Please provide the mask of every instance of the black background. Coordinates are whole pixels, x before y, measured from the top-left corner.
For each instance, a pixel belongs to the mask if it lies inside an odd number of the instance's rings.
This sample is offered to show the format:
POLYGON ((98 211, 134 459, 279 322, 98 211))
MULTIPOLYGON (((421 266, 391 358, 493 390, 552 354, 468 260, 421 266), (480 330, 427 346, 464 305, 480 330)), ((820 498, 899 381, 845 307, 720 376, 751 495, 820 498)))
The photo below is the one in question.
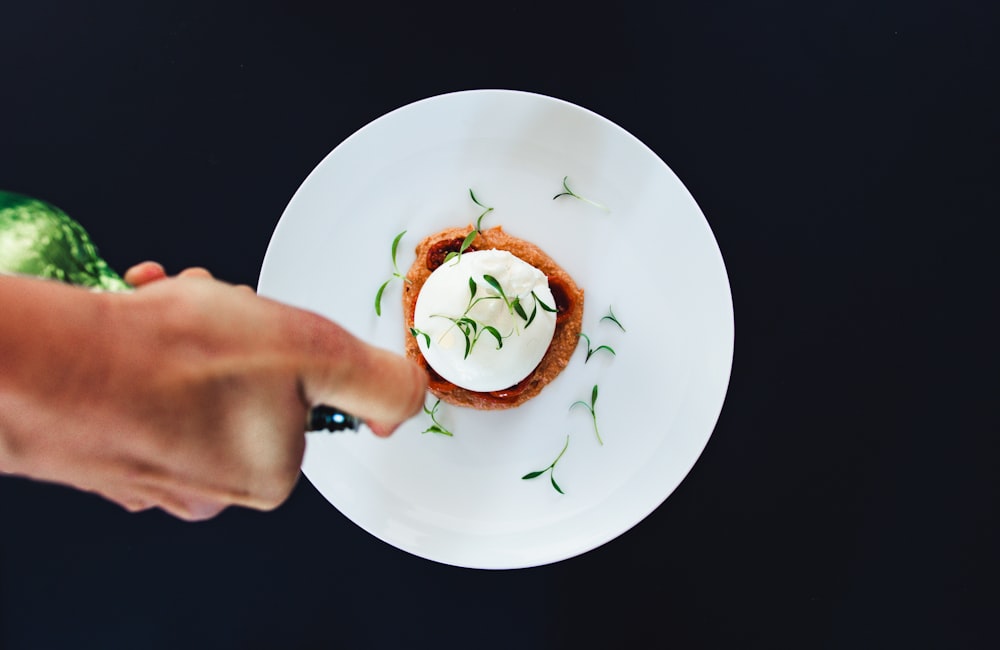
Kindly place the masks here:
POLYGON ((286 505, 268 514, 234 509, 207 523, 185 524, 156 511, 132 516, 94 496, 15 478, 0 478, 0 647, 5 648, 549 648, 568 647, 777 648, 997 648, 998 578, 997 331, 996 255, 1000 94, 996 2, 839 2, 489 3, 426 6, 422 3, 372 2, 364 9, 301 0, 296 2, 5 2, 0 5, 0 187, 49 200, 83 222, 111 265, 120 270, 144 259, 160 260, 170 272, 201 264, 228 281, 254 285, 273 227, 301 181, 330 150, 362 125, 408 102, 445 92, 473 88, 513 88, 556 96, 603 114, 644 141, 678 174, 704 210, 725 258, 734 296, 736 343, 730 391, 712 440, 688 477, 661 507, 623 536, 594 551, 554 565, 519 571, 462 570, 416 558, 380 542, 344 518, 303 479, 286 505))

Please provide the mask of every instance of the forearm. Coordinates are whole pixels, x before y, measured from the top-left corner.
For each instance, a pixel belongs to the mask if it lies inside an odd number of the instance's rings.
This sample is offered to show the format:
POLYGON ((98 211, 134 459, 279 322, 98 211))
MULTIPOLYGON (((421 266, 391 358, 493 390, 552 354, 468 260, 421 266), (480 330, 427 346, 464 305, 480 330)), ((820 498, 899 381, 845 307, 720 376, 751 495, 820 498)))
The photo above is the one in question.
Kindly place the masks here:
POLYGON ((0 275, 0 421, 0 471, 8 473, 31 473, 32 467, 53 443, 49 438, 61 407, 88 401, 92 393, 100 390, 108 359, 107 302, 101 294, 51 281, 0 275))

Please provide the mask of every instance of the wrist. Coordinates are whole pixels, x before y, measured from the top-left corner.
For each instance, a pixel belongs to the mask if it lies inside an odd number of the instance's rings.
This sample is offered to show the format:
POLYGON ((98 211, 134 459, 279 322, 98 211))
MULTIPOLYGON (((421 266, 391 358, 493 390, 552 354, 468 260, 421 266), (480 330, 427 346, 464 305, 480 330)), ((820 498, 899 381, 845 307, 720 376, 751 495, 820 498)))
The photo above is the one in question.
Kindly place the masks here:
POLYGON ((101 374, 105 373, 107 354, 107 334, 101 335, 102 326, 107 320, 107 298, 102 294, 48 280, 0 277, 0 302, 7 312, 0 320, 0 423, 0 472, 30 475, 36 474, 40 460, 60 444, 56 437, 72 416, 72 405, 91 400, 102 388, 101 374))

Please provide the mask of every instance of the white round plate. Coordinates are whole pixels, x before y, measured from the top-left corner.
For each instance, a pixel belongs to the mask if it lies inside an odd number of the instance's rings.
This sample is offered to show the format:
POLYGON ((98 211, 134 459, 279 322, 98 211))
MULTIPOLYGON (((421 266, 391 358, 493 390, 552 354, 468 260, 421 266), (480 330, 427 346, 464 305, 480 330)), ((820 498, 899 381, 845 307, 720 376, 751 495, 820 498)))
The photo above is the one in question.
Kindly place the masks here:
POLYGON ((536 398, 514 410, 486 412, 441 405, 436 417, 454 436, 423 432, 432 422, 426 414, 411 419, 386 440, 367 434, 309 433, 302 472, 339 511, 377 538, 420 557, 456 566, 490 569, 522 568, 555 562, 589 551, 632 528, 667 498, 693 466, 714 429, 728 387, 734 344, 732 298, 722 257, 706 219, 685 187, 659 157, 628 132, 597 114, 559 99, 518 91, 476 89, 419 100, 376 119, 337 146, 302 183, 278 223, 262 264, 258 293, 323 314, 372 344, 403 353, 405 336, 399 279, 391 281, 382 298, 382 317, 376 316, 373 300, 380 285, 392 276, 391 243, 405 229, 397 254, 398 269, 406 273, 420 239, 448 227, 472 225, 483 211, 470 196, 495 209, 483 218, 482 228, 502 225, 507 232, 538 244, 572 275, 585 292, 584 330, 594 346, 609 345, 617 354, 599 350, 587 361, 584 340, 564 372, 536 398), (599 387, 595 410, 601 445, 589 409, 593 386, 599 387), (523 475, 548 467, 567 448, 552 471, 525 481, 523 475), (626 331, 602 318, 612 310, 626 331), (579 197, 560 196, 564 180, 579 197))

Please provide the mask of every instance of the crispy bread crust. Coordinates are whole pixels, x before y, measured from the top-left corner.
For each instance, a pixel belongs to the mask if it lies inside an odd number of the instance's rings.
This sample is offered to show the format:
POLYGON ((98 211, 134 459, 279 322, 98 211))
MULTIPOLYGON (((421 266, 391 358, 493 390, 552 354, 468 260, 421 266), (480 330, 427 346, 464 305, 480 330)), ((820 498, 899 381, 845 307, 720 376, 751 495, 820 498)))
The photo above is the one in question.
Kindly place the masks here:
POLYGON ((463 228, 450 228, 425 238, 416 246, 416 259, 407 274, 402 298, 405 323, 407 356, 421 364, 428 371, 430 392, 445 403, 483 410, 496 410, 516 407, 534 397, 564 369, 577 346, 582 322, 584 293, 567 273, 536 245, 508 234, 500 226, 481 231, 466 251, 497 249, 508 251, 543 272, 548 278, 558 312, 554 336, 546 353, 531 374, 516 385, 499 391, 477 392, 462 388, 443 379, 428 366, 414 337, 408 333, 413 324, 416 301, 424 282, 443 261, 448 252, 457 251, 472 227, 463 228))

